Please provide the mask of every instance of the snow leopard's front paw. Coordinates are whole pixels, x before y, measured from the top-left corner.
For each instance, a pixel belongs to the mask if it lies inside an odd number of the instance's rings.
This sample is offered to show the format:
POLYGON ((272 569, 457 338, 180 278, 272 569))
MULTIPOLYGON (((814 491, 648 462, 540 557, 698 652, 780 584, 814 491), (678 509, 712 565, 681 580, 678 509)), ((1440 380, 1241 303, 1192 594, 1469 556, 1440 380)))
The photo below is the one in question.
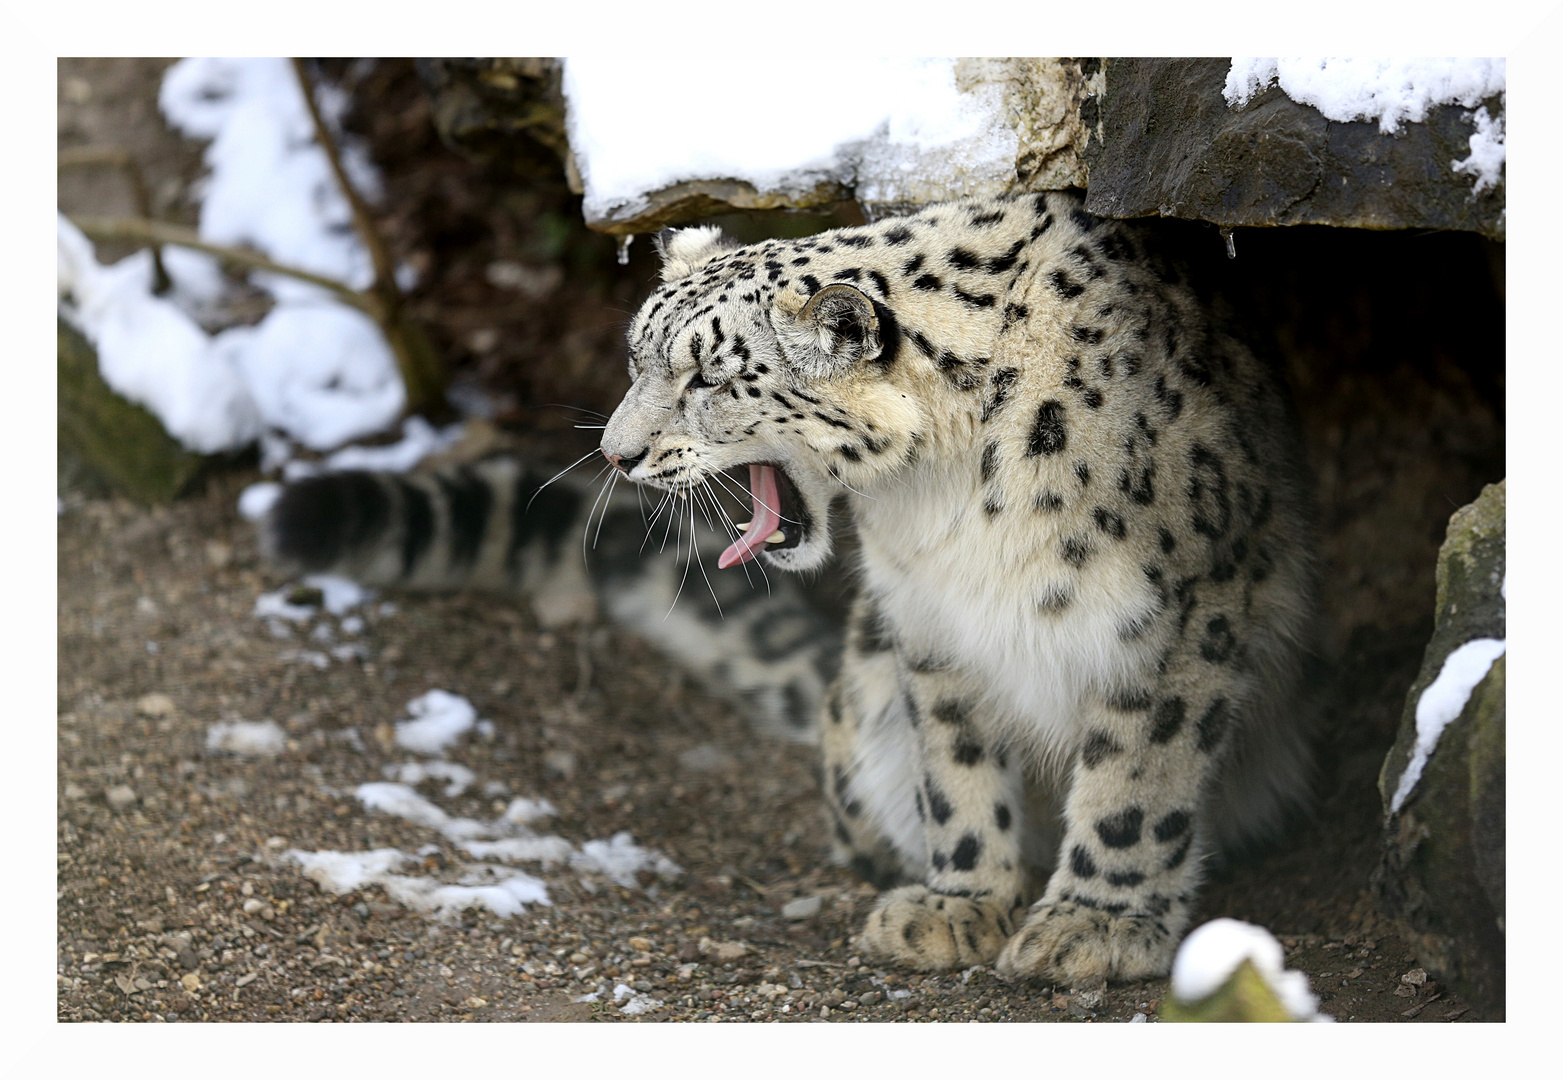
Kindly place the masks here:
POLYGON ((1148 915, 1115 915, 1073 902, 1057 902, 1034 907, 1019 932, 1007 943, 995 966, 999 974, 1007 978, 1040 977, 1075 986, 1097 978, 1123 981, 1153 978, 1168 974, 1177 940, 1164 923, 1148 915))
POLYGON ((924 971, 957 969, 990 962, 1000 952, 1013 930, 1010 914, 977 899, 938 894, 921 885, 902 887, 884 894, 867 920, 860 940, 866 953, 924 971))

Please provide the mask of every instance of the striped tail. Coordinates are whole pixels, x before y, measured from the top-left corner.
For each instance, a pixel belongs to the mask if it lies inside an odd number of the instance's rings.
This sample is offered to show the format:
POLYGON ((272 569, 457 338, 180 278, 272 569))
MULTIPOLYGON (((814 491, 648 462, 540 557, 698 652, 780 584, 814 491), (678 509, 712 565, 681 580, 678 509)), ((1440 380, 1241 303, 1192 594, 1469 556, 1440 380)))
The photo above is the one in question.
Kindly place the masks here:
POLYGON ((413 474, 338 472, 309 477, 287 485, 259 527, 262 551, 285 574, 333 573, 373 586, 442 591, 467 588, 526 595, 536 619, 547 628, 592 620, 600 611, 669 655, 713 692, 734 702, 761 731, 797 741, 814 741, 819 707, 839 659, 842 629, 790 574, 716 569, 716 557, 731 541, 681 502, 670 506, 672 543, 664 545, 661 520, 650 538, 638 495, 621 487, 598 504, 594 492, 570 476, 548 482, 556 473, 500 455, 456 468, 413 474), (688 562, 691 537, 699 559, 688 562))

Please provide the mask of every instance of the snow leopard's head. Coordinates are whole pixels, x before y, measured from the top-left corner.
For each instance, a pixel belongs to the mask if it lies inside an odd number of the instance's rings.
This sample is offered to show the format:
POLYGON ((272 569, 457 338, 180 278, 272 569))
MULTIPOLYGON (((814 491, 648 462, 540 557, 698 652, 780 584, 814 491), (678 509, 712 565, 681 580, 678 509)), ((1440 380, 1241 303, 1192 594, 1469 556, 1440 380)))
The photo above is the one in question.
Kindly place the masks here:
POLYGON ((848 280, 826 281, 798 270, 817 243, 773 240, 743 248, 710 227, 665 232, 660 239, 663 284, 647 299, 629 331, 629 369, 633 385, 605 428, 601 452, 634 481, 681 493, 704 492, 706 484, 736 492, 753 505, 750 526, 721 556, 724 568, 763 554, 771 565, 796 570, 818 568, 831 552, 830 508, 836 497, 871 483, 907 459, 917 427, 917 406, 893 379, 900 336, 894 318, 881 302, 848 280))

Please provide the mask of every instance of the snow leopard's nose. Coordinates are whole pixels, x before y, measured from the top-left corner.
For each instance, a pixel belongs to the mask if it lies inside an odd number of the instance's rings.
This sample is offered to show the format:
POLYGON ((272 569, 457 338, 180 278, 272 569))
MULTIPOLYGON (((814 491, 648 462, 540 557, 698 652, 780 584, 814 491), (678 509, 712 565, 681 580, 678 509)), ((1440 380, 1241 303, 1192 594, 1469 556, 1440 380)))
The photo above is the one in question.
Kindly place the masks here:
POLYGON ((645 459, 649 451, 649 447, 643 449, 637 454, 633 456, 626 456, 618 454, 610 454, 604 451, 604 455, 613 467, 626 475, 645 459))

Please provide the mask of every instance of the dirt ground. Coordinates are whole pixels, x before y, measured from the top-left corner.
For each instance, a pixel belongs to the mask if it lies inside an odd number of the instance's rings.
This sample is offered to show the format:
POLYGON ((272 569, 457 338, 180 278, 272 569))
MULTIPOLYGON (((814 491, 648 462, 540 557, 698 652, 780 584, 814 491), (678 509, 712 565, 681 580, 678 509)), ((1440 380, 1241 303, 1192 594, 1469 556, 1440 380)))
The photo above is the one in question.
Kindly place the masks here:
MULTIPOLYGON (((861 963, 849 940, 872 904, 872 890, 828 864, 811 749, 756 739, 739 715, 699 692, 646 646, 606 624, 561 633, 540 630, 523 605, 503 598, 398 596, 366 606, 354 656, 328 659, 325 635, 347 642, 340 620, 323 613, 281 638, 252 612, 259 593, 286 585, 263 567, 235 499, 258 474, 233 467, 168 508, 135 508, 84 482, 67 486, 58 545, 58 1017, 63 1020, 827 1020, 1123 1021, 1154 1013, 1167 981, 1101 988, 1001 983, 989 969, 922 977, 861 963), (553 903, 508 919, 471 915, 447 924, 408 911, 376 887, 338 897, 315 886, 284 855, 289 850, 424 850, 422 873, 450 875, 463 854, 435 832, 361 807, 352 790, 407 757, 391 737, 410 700, 436 686, 468 697, 494 728, 451 752, 490 792, 443 799, 436 783, 419 789, 453 814, 490 819, 511 796, 547 798, 559 811, 546 827, 576 844, 627 830, 683 867, 678 879, 622 887, 561 870, 545 874, 553 903), (276 757, 208 753, 209 725, 237 720, 278 722, 288 738, 276 757), (606 1001, 572 1003, 605 980, 662 1005, 635 1016, 606 1001)), ((1417 337, 1385 322, 1442 303, 1434 294, 1317 318, 1304 301, 1271 303, 1302 406, 1324 523, 1330 665, 1316 810, 1270 849, 1214 873, 1196 917, 1234 916, 1268 926, 1338 1021, 1471 1022, 1482 1017, 1428 978, 1378 912, 1370 888, 1380 817, 1376 778, 1430 627, 1433 556, 1448 514, 1502 474, 1502 366, 1455 335, 1409 361, 1417 337), (1374 342, 1413 342, 1385 357, 1374 342)), ((568 193, 542 183, 517 196, 510 179, 472 166, 439 147, 409 68, 384 64, 360 76, 384 108, 361 122, 388 177, 384 225, 398 252, 427 271, 415 298, 458 376, 501 400, 498 419, 559 457, 575 434, 553 400, 600 408, 618 393, 617 335, 650 273, 642 253, 620 270, 608 243, 570 221, 568 193), (487 269, 499 260, 563 268, 537 295, 496 285, 487 269)), ((61 147, 131 137, 146 148, 162 213, 188 216, 185 187, 199 163, 145 113, 158 62, 61 61, 61 147)), ((119 196, 88 181, 61 183, 61 202, 82 209, 119 196)), ((1379 240, 1362 240, 1368 277, 1379 240)))

